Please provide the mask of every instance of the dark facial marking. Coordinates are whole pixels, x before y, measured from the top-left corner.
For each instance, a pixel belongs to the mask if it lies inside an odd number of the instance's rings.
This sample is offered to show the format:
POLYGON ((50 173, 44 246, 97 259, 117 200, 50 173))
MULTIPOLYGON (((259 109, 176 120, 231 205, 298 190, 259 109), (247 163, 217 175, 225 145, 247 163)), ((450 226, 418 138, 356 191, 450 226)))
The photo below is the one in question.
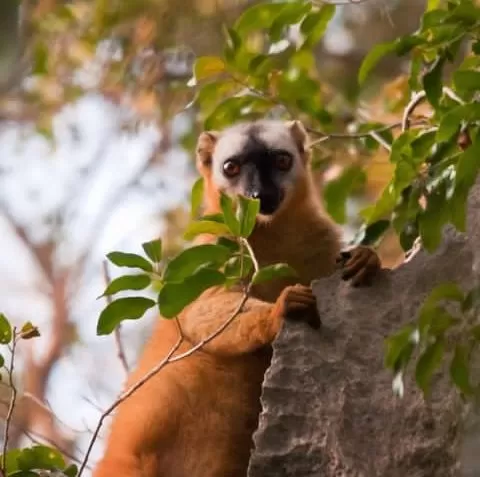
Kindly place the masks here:
POLYGON ((241 155, 227 160, 223 165, 223 170, 226 177, 233 178, 240 174, 240 168, 243 172, 240 177, 243 194, 260 200, 260 213, 267 215, 271 215, 278 209, 284 197, 284 192, 280 185, 282 174, 290 170, 293 164, 293 157, 286 151, 271 149, 258 137, 262 126, 253 124, 247 133, 248 139, 241 155))

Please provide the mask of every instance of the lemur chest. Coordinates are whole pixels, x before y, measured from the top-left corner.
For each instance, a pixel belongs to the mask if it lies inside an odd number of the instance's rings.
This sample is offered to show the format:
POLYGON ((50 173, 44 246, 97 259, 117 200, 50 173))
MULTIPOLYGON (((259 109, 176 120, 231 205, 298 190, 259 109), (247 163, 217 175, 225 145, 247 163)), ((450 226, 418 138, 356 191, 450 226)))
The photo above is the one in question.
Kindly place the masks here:
POLYGON ((304 235, 300 229, 298 234, 294 237, 290 236, 288 242, 283 235, 275 240, 275 236, 261 239, 253 236, 252 245, 260 267, 278 263, 286 263, 295 270, 298 276, 286 279, 276 279, 254 288, 255 295, 262 299, 274 302, 285 286, 297 283, 308 285, 315 279, 331 274, 335 268, 335 260, 340 250, 340 245, 335 237, 320 232, 304 235))

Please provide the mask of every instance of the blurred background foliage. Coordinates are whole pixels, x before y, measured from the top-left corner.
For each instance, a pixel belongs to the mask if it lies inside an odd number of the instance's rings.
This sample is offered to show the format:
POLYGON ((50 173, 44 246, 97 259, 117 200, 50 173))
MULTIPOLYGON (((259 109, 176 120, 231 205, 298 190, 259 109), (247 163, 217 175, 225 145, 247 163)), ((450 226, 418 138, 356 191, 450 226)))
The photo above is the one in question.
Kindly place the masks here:
MULTIPOLYGON (((315 176, 329 212, 344 228, 347 240, 353 239, 363 221, 359 211, 376 200, 392 178, 395 167, 389 160, 391 143, 397 131, 387 129, 373 136, 351 137, 357 133, 400 122, 410 96, 410 58, 387 54, 360 85, 357 70, 374 46, 417 31, 426 8, 434 8, 438 2, 414 0, 365 0, 325 3, 294 1, 279 13, 284 4, 238 0, 3 0, 0 5, 0 220, 2 245, 0 303, 11 321, 34 320, 42 330, 42 338, 20 350, 17 379, 23 395, 15 414, 12 447, 25 440, 55 443, 68 456, 81 455, 99 413, 119 391, 125 377, 113 339, 95 337, 95 325, 102 303, 95 300, 104 286, 102 259, 111 249, 138 250, 141 242, 162 235, 165 256, 176 254, 184 245, 181 233, 189 219, 189 189, 196 176, 193 160, 194 141, 202 129, 221 128, 239 119, 263 116, 302 118, 316 144, 313 164, 315 176)), ((133 364, 155 316, 140 324, 123 324, 121 331, 129 367, 133 364)), ((386 267, 396 266, 405 258, 397 233, 390 229, 379 241, 379 252, 386 267)), ((462 44, 454 62, 443 67, 447 74, 460 63, 468 48, 462 44)), ((7 402, 10 390, 2 385, 0 401, 7 402)), ((417 107, 413 120, 429 110, 427 106, 417 107)))

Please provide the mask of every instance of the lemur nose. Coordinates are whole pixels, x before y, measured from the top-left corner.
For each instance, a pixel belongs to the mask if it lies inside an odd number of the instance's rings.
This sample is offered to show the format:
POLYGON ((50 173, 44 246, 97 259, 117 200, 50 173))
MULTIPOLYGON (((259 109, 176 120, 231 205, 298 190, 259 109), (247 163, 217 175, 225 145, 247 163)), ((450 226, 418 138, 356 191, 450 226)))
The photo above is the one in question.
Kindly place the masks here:
POLYGON ((258 191, 252 191, 251 196, 254 199, 258 199, 260 196, 260 192, 258 191))

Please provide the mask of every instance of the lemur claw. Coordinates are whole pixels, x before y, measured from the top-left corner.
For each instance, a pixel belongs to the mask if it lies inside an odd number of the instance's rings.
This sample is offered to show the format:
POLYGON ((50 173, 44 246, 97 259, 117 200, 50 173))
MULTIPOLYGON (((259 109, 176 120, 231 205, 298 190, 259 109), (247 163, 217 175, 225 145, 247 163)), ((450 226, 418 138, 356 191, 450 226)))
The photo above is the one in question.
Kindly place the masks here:
POLYGON ((351 280, 352 286, 357 287, 371 285, 372 279, 381 267, 381 263, 377 254, 372 248, 364 246, 358 246, 350 250, 342 251, 336 261, 343 269, 342 278, 344 280, 351 280))

